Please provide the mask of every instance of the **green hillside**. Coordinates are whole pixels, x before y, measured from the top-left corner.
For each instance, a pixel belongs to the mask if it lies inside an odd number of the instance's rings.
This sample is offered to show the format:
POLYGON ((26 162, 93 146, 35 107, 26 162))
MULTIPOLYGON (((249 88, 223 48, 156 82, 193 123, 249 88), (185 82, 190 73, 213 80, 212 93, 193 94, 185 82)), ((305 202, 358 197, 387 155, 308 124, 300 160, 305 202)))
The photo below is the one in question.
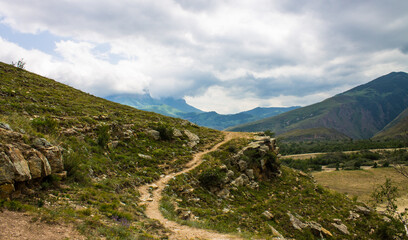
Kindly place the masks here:
POLYGON ((16 210, 33 210, 49 222, 67 221, 75 224, 83 234, 91 238, 130 239, 141 237, 163 236, 164 229, 152 221, 144 217, 144 209, 137 204, 139 194, 136 187, 156 180, 164 173, 179 169, 192 158, 193 153, 220 138, 220 132, 191 124, 186 121, 144 111, 98 98, 62 84, 4 63, 0 63, 0 196, 10 197, 13 201, 0 201, 0 206, 16 210), (59 147, 64 161, 64 169, 67 173, 66 179, 62 181, 60 175, 50 175, 40 180, 36 179, 27 183, 7 180, 4 150, 15 149, 25 155, 26 149, 38 153, 34 148, 37 142, 59 147), (187 130, 200 138, 198 145, 190 144, 191 140, 183 133, 187 130), (178 130, 183 134, 175 136, 174 129, 178 130), (17 189, 9 196, 7 190, 17 189), (129 222, 125 226, 120 222, 129 222), (20 193, 30 193, 27 196, 20 193))
POLYGON ((374 136, 373 139, 377 140, 384 139, 393 139, 408 140, 408 107, 407 109, 403 111, 400 115, 391 122, 381 131, 374 136))
POLYGON ((269 129, 279 134, 296 129, 320 128, 321 127, 334 129, 354 139, 365 139, 373 136, 382 129, 408 107, 408 74, 403 72, 393 72, 362 85, 318 103, 304 107, 273 117, 229 128, 228 130, 237 131, 261 131, 269 129))
POLYGON ((286 132, 279 135, 277 136, 281 139, 285 141, 318 141, 322 140, 324 141, 329 140, 333 141, 334 140, 350 140, 350 138, 343 134, 333 129, 323 128, 313 128, 309 129, 297 129, 286 132))

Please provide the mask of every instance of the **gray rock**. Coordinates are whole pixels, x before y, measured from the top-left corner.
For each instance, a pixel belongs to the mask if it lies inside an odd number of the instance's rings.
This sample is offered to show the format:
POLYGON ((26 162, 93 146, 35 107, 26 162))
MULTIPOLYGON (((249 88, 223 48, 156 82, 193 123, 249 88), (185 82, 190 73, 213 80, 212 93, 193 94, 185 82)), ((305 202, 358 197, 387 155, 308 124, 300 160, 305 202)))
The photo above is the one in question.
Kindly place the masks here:
POLYGON ((247 169, 246 171, 246 175, 250 178, 249 179, 253 180, 255 178, 254 174, 254 170, 252 169, 247 169))
POLYGON ((33 179, 47 176, 51 174, 51 167, 48 161, 45 156, 41 153, 34 149, 27 155, 29 156, 27 160, 31 174, 31 175, 33 179))
POLYGON ((151 129, 147 131, 147 134, 151 136, 154 140, 160 140, 160 132, 151 129))
POLYGON ((371 210, 363 206, 356 206, 355 210, 357 211, 355 212, 361 213, 367 215, 371 212, 371 210))
POLYGON ((224 198, 228 198, 230 195, 230 191, 226 188, 223 189, 217 193, 217 196, 226 199, 224 198))
POLYGON ((13 183, 14 175, 14 166, 13 164, 9 158, 4 152, 0 152, 0 185, 7 183, 13 183))
POLYGON ((243 181, 243 185, 248 185, 249 183, 249 179, 247 175, 243 174, 241 174, 240 177, 240 179, 241 177, 243 181))
POLYGON ((226 175, 228 179, 232 179, 234 176, 234 172, 232 170, 228 170, 227 174, 226 175))
POLYGON ((0 122, 0 128, 7 129, 5 130, 13 131, 9 124, 4 123, 0 122))
POLYGON ((259 188, 259 184, 257 182, 253 181, 254 182, 251 182, 249 186, 250 186, 251 189, 258 189, 259 188))
POLYGON ((271 220, 274 218, 274 215, 270 213, 270 212, 266 210, 266 212, 265 210, 262 214, 266 219, 271 220))
POLYGON ((235 179, 235 180, 231 182, 231 184, 237 187, 243 186, 244 185, 244 181, 240 175, 239 177, 235 179))
POLYGON ((184 130, 184 134, 187 136, 190 141, 199 141, 200 139, 197 135, 193 133, 188 130, 184 130))
POLYGON ((44 138, 36 138, 33 143, 34 146, 39 149, 49 147, 53 146, 50 144, 52 143, 50 143, 44 138))
POLYGON ((247 168, 247 162, 243 160, 240 160, 238 163, 240 170, 241 171, 245 171, 247 168))
POLYGON ((351 233, 348 230, 347 226, 342 223, 332 223, 333 226, 337 229, 344 234, 348 235, 351 233))
POLYGON ((153 158, 151 156, 142 154, 139 153, 138 155, 139 157, 145 159, 150 160, 153 158))
POLYGON ((182 137, 183 135, 181 131, 175 128, 173 130, 173 136, 176 137, 182 137))
POLYGON ((27 162, 19 149, 12 147, 14 146, 9 145, 7 150, 7 154, 12 163, 14 167, 14 180, 17 181, 24 181, 31 180, 31 176, 29 167, 27 162))
POLYGON ((290 220, 291 223, 294 228, 298 230, 302 231, 303 228, 307 227, 307 225, 299 220, 299 219, 294 216, 289 212, 286 214, 289 216, 290 220))
POLYGON ((274 239, 280 239, 284 240, 285 239, 283 235, 277 231, 274 227, 268 224, 268 225, 271 229, 272 232, 271 237, 274 239))
POLYGON ((51 171, 52 173, 56 173, 60 172, 64 170, 64 166, 62 156, 61 150, 59 147, 53 146, 52 147, 44 148, 45 149, 40 149, 41 153, 46 157, 51 167, 51 171))

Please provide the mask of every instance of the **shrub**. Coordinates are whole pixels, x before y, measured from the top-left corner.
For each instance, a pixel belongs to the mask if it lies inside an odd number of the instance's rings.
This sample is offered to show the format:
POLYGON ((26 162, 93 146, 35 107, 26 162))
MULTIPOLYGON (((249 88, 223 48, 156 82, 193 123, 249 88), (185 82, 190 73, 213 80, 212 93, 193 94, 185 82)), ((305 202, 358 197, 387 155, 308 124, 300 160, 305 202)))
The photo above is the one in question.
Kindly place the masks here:
POLYGON ((217 168, 218 169, 210 169, 203 172, 198 176, 198 180, 199 180, 201 186, 207 189, 214 188, 212 187, 217 187, 221 186, 225 173, 221 171, 221 170, 217 168))
POLYGON ((58 126, 58 122, 55 120, 49 117, 44 117, 46 118, 37 118, 33 119, 31 123, 34 128, 39 132, 47 134, 54 133, 56 130, 58 126))
POLYGON ((98 145, 104 148, 106 147, 110 139, 110 137, 109 133, 110 127, 107 125, 102 125, 97 128, 97 141, 98 145))
POLYGON ((160 138, 163 140, 172 140, 173 138, 173 133, 174 129, 170 126, 166 124, 161 123, 154 129, 157 130, 160 134, 160 138))

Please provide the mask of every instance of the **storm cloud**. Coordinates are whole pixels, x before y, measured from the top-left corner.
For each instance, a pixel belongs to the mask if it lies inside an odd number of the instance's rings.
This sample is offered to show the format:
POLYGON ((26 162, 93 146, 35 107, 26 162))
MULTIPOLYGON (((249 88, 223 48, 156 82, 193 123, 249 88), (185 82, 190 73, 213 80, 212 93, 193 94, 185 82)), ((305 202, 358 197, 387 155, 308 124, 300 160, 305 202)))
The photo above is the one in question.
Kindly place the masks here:
POLYGON ((223 113, 230 113, 260 106, 285 106, 310 104, 393 71, 407 71, 408 65, 408 1, 332 1, 272 1, 268 0, 246 1, 188 1, 184 0, 138 1, 131 0, 121 1, 105 0, 77 1, 58 1, 0 0, 0 60, 9 63, 24 57, 28 69, 99 96, 121 93, 141 93, 148 90, 154 97, 169 97, 184 98, 191 104, 204 110, 213 110, 223 113), (36 45, 21 39, 36 39, 36 45), (49 44, 51 38, 55 42, 51 52, 49 44), (38 44, 45 35, 44 45, 38 44))

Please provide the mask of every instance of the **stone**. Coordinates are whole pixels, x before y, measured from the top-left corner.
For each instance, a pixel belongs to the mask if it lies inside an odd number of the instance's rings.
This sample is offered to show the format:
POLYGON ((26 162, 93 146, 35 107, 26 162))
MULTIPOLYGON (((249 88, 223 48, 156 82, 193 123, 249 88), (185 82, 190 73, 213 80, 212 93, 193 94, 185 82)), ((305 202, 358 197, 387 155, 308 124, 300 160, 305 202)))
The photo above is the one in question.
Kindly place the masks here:
POLYGON ((235 179, 235 180, 231 182, 231 184, 237 187, 243 186, 244 185, 244 181, 240 175, 239 177, 235 179))
POLYGON ((255 178, 254 174, 254 170, 252 169, 247 169, 246 171, 246 175, 250 178, 249 179, 253 180, 255 178))
POLYGON ((312 232, 315 236, 321 236, 322 230, 322 226, 318 223, 313 221, 306 223, 306 226, 310 228, 312 232))
POLYGON ((188 142, 187 145, 188 147, 193 148, 198 144, 196 141, 190 141, 192 142, 188 142))
POLYGON ((298 230, 302 231, 303 228, 307 227, 307 225, 299 220, 299 219, 294 216, 289 212, 286 214, 289 216, 290 220, 291 223, 294 228, 298 230))
POLYGON ((267 210, 262 213, 262 214, 266 219, 271 220, 274 218, 274 215, 268 211, 267 210))
POLYGON ((241 171, 245 171, 247 168, 247 162, 243 160, 240 160, 238 163, 240 170, 241 171))
POLYGON ((47 158, 40 152, 34 149, 33 149, 26 155, 28 155, 28 159, 27 159, 32 177, 33 178, 38 178, 47 176, 51 174, 52 172, 51 167, 49 163, 47 158))
POLYGON ((228 170, 227 174, 226 175, 228 179, 232 179, 234 176, 234 172, 232 170, 228 170))
POLYGON ((181 131, 175 128, 173 130, 173 136, 176 137, 182 137, 183 135, 181 131))
POLYGON ((259 188, 259 184, 257 182, 253 181, 254 182, 251 182, 249 186, 250 186, 251 189, 258 189, 259 188))
POLYGON ((158 189, 158 185, 157 185, 154 183, 153 183, 148 186, 152 189, 154 189, 152 190, 158 189))
POLYGON ((342 233, 348 235, 351 233, 348 230, 347 226, 342 223, 338 224, 340 223, 332 223, 332 225, 342 233))
POLYGON ((249 183, 249 179, 247 175, 243 174, 241 174, 240 177, 240 179, 241 177, 243 181, 243 185, 248 185, 249 183))
POLYGON ((199 141, 200 139, 197 135, 193 133, 188 130, 184 130, 184 134, 187 136, 190 141, 199 141))
POLYGON ((285 239, 283 235, 277 231, 274 227, 268 224, 268 225, 270 228, 272 233, 271 236, 273 239, 285 239))
POLYGON ((356 212, 361 213, 365 215, 368 215, 371 211, 371 210, 363 206, 356 206, 355 208, 356 212))
POLYGON ((41 153, 46 157, 51 167, 51 171, 52 173, 56 173, 60 172, 64 170, 64 168, 61 150, 59 147, 55 146, 51 146, 51 147, 40 149, 41 153))
POLYGON ((50 143, 44 138, 36 138, 33 142, 34 147, 38 148, 38 149, 50 147, 52 146, 51 143, 50 143))
POLYGON ((149 135, 155 140, 160 140, 160 132, 150 129, 152 130, 148 130, 147 133, 149 135))
POLYGON ((14 166, 13 164, 7 155, 3 152, 1 152, 0 155, 0 184, 11 183, 13 183, 14 175, 14 166))
POLYGON ((217 193, 217 196, 224 199, 228 198, 230 195, 230 191, 226 188, 223 189, 217 193))
POLYGON ((225 172, 229 171, 228 170, 227 166, 224 164, 220 166, 220 170, 224 171, 225 172))
POLYGON ((361 216, 357 213, 352 211, 348 212, 350 213, 350 216, 347 218, 350 220, 355 220, 359 218, 361 216))
POLYGON ((142 154, 139 153, 138 155, 139 157, 145 159, 150 160, 153 158, 151 156, 142 154))
POLYGON ((8 145, 7 148, 7 154, 12 163, 14 167, 14 174, 15 172, 14 180, 17 181, 24 181, 31 180, 31 176, 29 167, 27 162, 19 149, 12 147, 14 146, 8 145))
POLYGON ((0 122, 0 128, 7 129, 5 130, 13 131, 9 124, 4 123, 0 122))
POLYGON ((67 171, 64 171, 60 172, 51 174, 62 180, 65 179, 66 179, 67 175, 67 171))
POLYGON ((323 233, 323 235, 333 237, 333 234, 329 231, 323 227, 321 227, 321 233, 323 233))
POLYGON ((0 198, 4 198, 3 199, 10 197, 10 196, 15 190, 14 185, 10 183, 8 183, 0 185, 0 198))

